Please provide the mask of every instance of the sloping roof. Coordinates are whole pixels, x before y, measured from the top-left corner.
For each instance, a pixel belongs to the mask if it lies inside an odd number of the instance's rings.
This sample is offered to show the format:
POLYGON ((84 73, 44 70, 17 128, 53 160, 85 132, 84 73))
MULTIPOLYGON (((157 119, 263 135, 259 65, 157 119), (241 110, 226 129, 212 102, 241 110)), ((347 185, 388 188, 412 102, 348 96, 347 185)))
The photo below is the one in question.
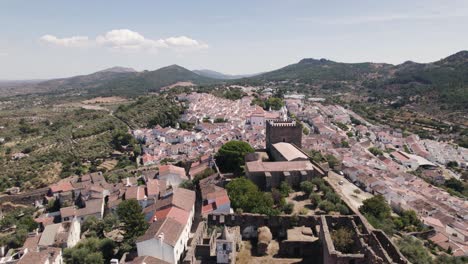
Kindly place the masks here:
POLYGON ((71 183, 69 182, 59 182, 61 183, 54 184, 50 186, 51 191, 54 193, 59 192, 63 192, 72 191, 73 189, 73 187, 71 183))
POLYGON ((30 251, 36 251, 37 249, 38 244, 40 239, 40 236, 38 235, 35 236, 26 238, 26 239, 23 245, 22 249, 28 249, 30 251))
POLYGON ((38 244, 40 246, 50 246, 54 244, 55 242, 55 238, 61 226, 60 222, 59 224, 53 224, 46 226, 44 230, 41 235, 41 237, 38 244))
POLYGON ((75 207, 73 206, 69 206, 71 207, 65 207, 60 209, 60 213, 62 218, 66 217, 70 217, 75 215, 76 213, 75 207))
POLYGON ((172 203, 176 206, 187 211, 191 211, 195 203, 195 192, 193 191, 182 188, 176 188, 174 191, 173 195, 172 203))
POLYGON ((190 217, 190 213, 189 212, 184 210, 177 207, 172 206, 170 207, 162 210, 156 211, 155 216, 157 222, 158 219, 171 218, 183 225, 187 224, 190 217))
POLYGON ((292 144, 284 142, 274 143, 273 146, 287 161, 289 161, 301 159, 308 160, 309 158, 305 154, 292 144))
POLYGON ((148 229, 145 234, 136 239, 136 243, 146 241, 152 239, 162 239, 164 243, 165 243, 173 247, 175 246, 183 231, 185 226, 181 224, 173 218, 165 218, 158 221, 152 223, 148 229))
POLYGON ((145 189, 141 186, 132 186, 128 188, 127 189, 125 193, 125 198, 126 200, 131 199, 135 199, 139 201, 142 200, 144 200, 146 196, 145 195, 145 189))
POLYGON ((50 263, 54 263, 56 259, 61 253, 61 249, 59 248, 50 247, 45 250, 38 252, 29 251, 16 263, 19 264, 35 264, 50 263))
POLYGON ((133 259, 133 261, 129 263, 132 264, 168 264, 170 263, 163 260, 149 256, 138 256, 137 258, 133 259))
POLYGON ((99 213, 103 212, 102 211, 103 200, 101 199, 92 199, 94 200, 90 200, 86 201, 86 205, 85 208, 81 208, 77 210, 76 215, 79 216, 84 216, 99 213))
POLYGON ((151 179, 147 181, 146 185, 147 195, 150 196, 156 196, 159 194, 160 190, 165 190, 166 188, 166 181, 164 180, 151 179))
POLYGON ((158 210, 170 206, 175 206, 179 208, 190 212, 195 203, 195 192, 193 191, 182 188, 176 188, 171 195, 168 196, 158 200, 156 200, 156 203, 154 207, 158 210))
POLYGON ((168 174, 176 174, 180 176, 182 178, 187 178, 185 171, 185 169, 183 168, 172 165, 164 165, 159 167, 159 174, 160 176, 164 176, 168 174))

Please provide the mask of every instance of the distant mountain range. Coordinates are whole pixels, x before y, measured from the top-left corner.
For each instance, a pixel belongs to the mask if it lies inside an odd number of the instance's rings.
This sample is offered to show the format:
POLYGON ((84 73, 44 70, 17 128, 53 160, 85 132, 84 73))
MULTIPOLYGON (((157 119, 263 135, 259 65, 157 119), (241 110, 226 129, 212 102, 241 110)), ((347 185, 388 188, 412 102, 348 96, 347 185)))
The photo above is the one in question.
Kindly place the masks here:
MULTIPOLYGON (((191 82, 198 85, 206 85, 220 83, 243 83, 262 84, 273 81, 282 81, 286 80, 301 84, 304 89, 317 89, 321 91, 336 92, 345 91, 376 98, 398 98, 403 101, 418 97, 425 102, 438 102, 455 109, 468 109, 468 51, 462 51, 448 57, 432 63, 417 63, 409 61, 398 65, 382 63, 344 63, 323 59, 303 59, 297 63, 276 70, 255 75, 228 75, 210 70, 199 70, 191 71, 177 65, 172 65, 155 70, 138 72, 131 68, 115 67, 96 72, 91 74, 45 81, 26 85, 26 91, 21 91, 21 87, 17 86, 6 90, 15 94, 44 92, 49 93, 77 92, 90 95, 106 95, 137 96, 152 92, 157 92, 162 88, 178 82, 191 82)), ((0 92, 4 94, 0 85, 0 92)))
POLYGON ((229 80, 245 78, 251 77, 259 74, 252 74, 238 75, 234 75, 224 74, 216 71, 205 69, 201 70, 193 70, 193 72, 199 75, 215 79, 224 80, 229 80))

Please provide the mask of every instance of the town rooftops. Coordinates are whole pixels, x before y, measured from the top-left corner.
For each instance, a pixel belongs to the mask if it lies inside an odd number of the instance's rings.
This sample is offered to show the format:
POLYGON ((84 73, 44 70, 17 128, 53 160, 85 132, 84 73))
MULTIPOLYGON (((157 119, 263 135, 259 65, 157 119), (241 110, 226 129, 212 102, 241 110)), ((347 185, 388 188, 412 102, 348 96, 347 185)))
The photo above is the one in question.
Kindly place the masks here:
POLYGON ((178 188, 174 189, 172 194, 164 198, 160 199, 156 201, 156 207, 158 210, 169 206, 175 206, 187 211, 191 211, 195 203, 195 192, 193 191, 182 188, 178 188))
POLYGON ((19 264, 34 264, 57 263, 57 259, 61 253, 61 249, 59 248, 50 247, 46 249, 38 252, 33 251, 29 251, 16 263, 19 264))
POLYGON ((143 200, 146 198, 145 191, 144 187, 140 186, 134 186, 127 188, 127 189, 125 193, 125 200, 134 199, 139 200, 137 201, 143 200))
POLYGON ((83 208, 78 209, 76 212, 76 216, 84 216, 93 214, 102 213, 103 200, 101 199, 92 199, 94 200, 90 200, 86 201, 86 206, 83 208))
POLYGON ((136 241, 137 243, 145 241, 152 239, 160 239, 165 243, 173 247, 175 246, 183 231, 185 226, 180 223, 176 220, 172 218, 164 218, 160 220, 152 223, 144 235, 140 236, 136 241))
POLYGON ((190 213, 189 212, 174 206, 172 206, 158 211, 157 210, 154 216, 153 221, 158 221, 158 219, 171 218, 172 218, 178 222, 183 225, 187 224, 190 217, 190 213))
POLYGON ((292 144, 283 142, 281 142, 273 144, 273 147, 288 161, 299 160, 304 159, 302 160, 307 160, 309 159, 306 154, 305 154, 292 144))
POLYGON ((185 171, 185 169, 183 168, 172 165, 164 165, 159 167, 159 175, 162 176, 169 174, 177 174, 182 178, 187 178, 185 171))
POLYGON ((47 225, 41 235, 40 239, 38 243, 39 246, 61 246, 62 244, 67 242, 68 237, 68 233, 70 230, 72 223, 68 221, 60 223, 56 224, 47 225))
POLYGON ((66 192, 74 190, 73 189, 73 187, 71 183, 69 182, 60 182, 55 184, 54 184, 50 186, 50 189, 52 193, 66 192))

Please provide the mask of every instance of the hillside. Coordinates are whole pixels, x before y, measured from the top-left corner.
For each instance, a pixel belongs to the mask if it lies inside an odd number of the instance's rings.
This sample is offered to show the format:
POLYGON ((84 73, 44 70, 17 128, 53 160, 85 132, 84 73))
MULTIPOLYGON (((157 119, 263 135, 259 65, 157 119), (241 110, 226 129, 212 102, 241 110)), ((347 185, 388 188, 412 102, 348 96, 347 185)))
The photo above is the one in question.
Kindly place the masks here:
POLYGON ((438 108, 462 110, 468 108, 468 51, 462 51, 448 57, 432 63, 417 63, 409 61, 399 65, 395 65, 380 63, 343 63, 322 59, 304 59, 295 64, 289 65, 280 69, 258 75, 244 80, 244 82, 252 82, 259 83, 273 81, 282 81, 287 80, 307 85, 301 92, 310 92, 310 87, 318 87, 318 92, 350 92, 355 95, 373 98, 372 100, 388 100, 392 101, 398 99, 400 106, 412 102, 434 106, 434 102, 438 108))
POLYGON ((179 82, 192 82, 195 84, 207 84, 216 82, 216 80, 199 75, 178 65, 172 65, 170 66, 164 67, 154 71, 143 71, 127 78, 117 79, 111 80, 102 84, 94 89, 89 89, 87 93, 95 95, 116 95, 133 97, 152 92, 158 92, 163 87, 179 82))
POLYGON ((259 74, 254 74, 236 75, 232 75, 226 74, 211 70, 205 69, 201 69, 203 70, 193 70, 193 72, 199 75, 215 79, 224 80, 231 80, 243 78, 252 77, 257 75, 259 74))
POLYGON ((468 51, 462 51, 448 57, 432 63, 420 63, 408 62, 395 66, 393 70, 394 74, 390 75, 388 79, 375 82, 369 82, 366 86, 372 90, 374 96, 383 97, 399 97, 402 104, 415 101, 420 104, 426 103, 431 104, 435 102, 439 108, 448 109, 458 109, 456 110, 468 109, 468 51))
POLYGON ((381 75, 387 74, 392 65, 387 64, 369 63, 344 63, 336 62, 324 59, 316 59, 309 58, 299 61, 298 63, 289 65, 280 69, 265 73, 252 77, 253 79, 269 81, 290 80, 298 80, 298 81, 311 84, 326 81, 354 81, 363 80, 369 78, 374 78, 381 75))

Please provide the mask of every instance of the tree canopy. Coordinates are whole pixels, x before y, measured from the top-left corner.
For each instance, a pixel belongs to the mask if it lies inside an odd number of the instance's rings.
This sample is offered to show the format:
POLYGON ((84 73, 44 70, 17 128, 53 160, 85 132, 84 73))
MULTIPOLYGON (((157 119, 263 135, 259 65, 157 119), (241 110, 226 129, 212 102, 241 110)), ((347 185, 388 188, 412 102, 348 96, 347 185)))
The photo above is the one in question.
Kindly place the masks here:
POLYGON ((233 180, 226 186, 232 205, 235 210, 240 209, 244 212, 264 214, 270 215, 279 213, 278 210, 273 209, 274 202, 271 193, 267 193, 261 192, 255 184, 250 180, 246 178, 242 177, 243 178, 237 178, 233 180))
POLYGON ((108 263, 114 254, 115 244, 112 240, 106 238, 102 239, 94 238, 88 238, 79 242, 75 247, 71 248, 66 248, 63 253, 64 262, 68 264, 99 264, 108 263))
POLYGON ((135 199, 129 199, 131 200, 126 200, 120 203, 117 208, 117 213, 119 220, 123 223, 125 232, 124 237, 125 241, 128 241, 131 245, 135 239, 139 236, 143 235, 148 227, 148 223, 145 220, 144 215, 141 207, 135 199))
POLYGON ((243 170, 242 166, 245 165, 245 155, 249 153, 253 153, 254 149, 246 142, 233 140, 226 143, 221 147, 216 155, 216 160, 218 166, 222 172, 232 172, 237 174, 241 174, 243 170))

